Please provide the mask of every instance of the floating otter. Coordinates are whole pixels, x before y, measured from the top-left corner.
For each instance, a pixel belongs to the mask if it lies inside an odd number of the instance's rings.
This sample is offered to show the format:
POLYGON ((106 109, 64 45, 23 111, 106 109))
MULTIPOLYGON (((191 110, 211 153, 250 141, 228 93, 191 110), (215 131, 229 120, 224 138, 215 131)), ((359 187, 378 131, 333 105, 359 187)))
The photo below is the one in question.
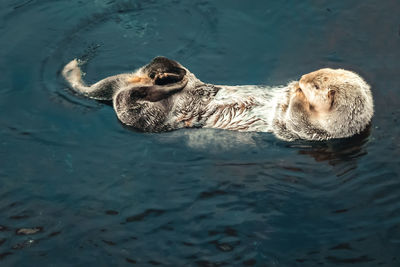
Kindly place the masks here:
POLYGON ((99 100, 111 100, 120 122, 146 132, 160 132, 183 128, 199 127, 246 131, 273 132, 278 138, 289 141, 298 139, 313 140, 326 140, 334 138, 345 138, 359 133, 364 130, 369 123, 373 114, 373 103, 370 87, 360 76, 353 72, 341 69, 321 69, 302 76, 299 81, 291 82, 287 85, 273 88, 265 86, 227 86, 207 84, 197 79, 193 73, 175 61, 162 57, 156 57, 147 65, 132 73, 112 76, 87 87, 82 80, 80 68, 76 59, 67 64, 63 69, 62 74, 74 90, 88 97, 99 100))

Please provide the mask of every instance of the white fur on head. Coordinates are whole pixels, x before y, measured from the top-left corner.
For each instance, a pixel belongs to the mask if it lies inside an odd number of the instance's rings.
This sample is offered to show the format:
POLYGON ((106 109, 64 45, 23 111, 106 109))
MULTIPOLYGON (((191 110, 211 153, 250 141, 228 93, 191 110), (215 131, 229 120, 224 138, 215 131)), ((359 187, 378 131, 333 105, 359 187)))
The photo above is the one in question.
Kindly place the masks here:
POLYGON ((332 70, 334 74, 337 74, 337 80, 331 86, 330 90, 335 90, 334 100, 331 112, 326 116, 325 120, 320 122, 322 127, 334 138, 342 138, 351 136, 359 133, 365 129, 370 122, 374 112, 373 100, 369 85, 357 74, 353 72, 341 69, 332 70))

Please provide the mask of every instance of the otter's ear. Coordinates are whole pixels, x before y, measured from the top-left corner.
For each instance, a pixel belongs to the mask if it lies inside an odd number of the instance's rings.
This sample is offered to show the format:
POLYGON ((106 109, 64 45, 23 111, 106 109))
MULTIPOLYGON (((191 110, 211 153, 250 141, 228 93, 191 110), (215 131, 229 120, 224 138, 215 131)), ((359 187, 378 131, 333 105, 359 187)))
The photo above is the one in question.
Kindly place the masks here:
POLYGON ((331 88, 328 92, 328 100, 329 98, 331 105, 330 103, 330 107, 331 109, 334 103, 336 91, 332 89, 331 88))

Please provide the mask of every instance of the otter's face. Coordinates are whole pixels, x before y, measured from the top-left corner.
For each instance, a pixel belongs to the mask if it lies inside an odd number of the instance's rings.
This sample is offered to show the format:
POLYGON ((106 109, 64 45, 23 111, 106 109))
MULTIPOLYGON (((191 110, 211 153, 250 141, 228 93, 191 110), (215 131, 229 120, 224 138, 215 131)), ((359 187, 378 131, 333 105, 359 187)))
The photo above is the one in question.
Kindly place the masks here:
POLYGON ((335 70, 325 68, 327 69, 321 69, 302 76, 299 82, 299 86, 306 98, 310 106, 310 110, 322 114, 329 112, 331 110, 334 99, 335 93, 334 86, 340 78, 341 74, 341 70, 335 70))

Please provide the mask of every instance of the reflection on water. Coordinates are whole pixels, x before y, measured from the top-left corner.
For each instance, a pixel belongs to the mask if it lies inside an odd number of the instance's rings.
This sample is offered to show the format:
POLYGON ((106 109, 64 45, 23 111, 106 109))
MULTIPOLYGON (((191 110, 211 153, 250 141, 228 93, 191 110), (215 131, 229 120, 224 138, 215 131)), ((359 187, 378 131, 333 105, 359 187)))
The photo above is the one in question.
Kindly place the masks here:
POLYGON ((0 59, 0 125, 0 257, 0 266, 92 265, 243 266, 313 266, 320 265, 397 266, 400 236, 399 128, 397 123, 399 91, 400 38, 398 34, 399 5, 395 0, 377 4, 373 1, 273 3, 229 1, 90 1, 4 1, 0 4, 0 59), (323 142, 283 142, 266 133, 242 133, 209 129, 189 129, 159 134, 141 133, 120 125, 109 103, 97 102, 77 95, 67 88, 60 75, 63 65, 76 56, 85 61, 85 80, 93 82, 110 75, 133 70, 159 54, 176 59, 193 71, 202 80, 218 84, 259 84, 280 85, 320 67, 343 67, 360 72, 373 87, 376 113, 369 129, 360 135, 348 139, 323 142))
MULTIPOLYGON (((337 139, 324 142, 315 143, 305 148, 304 150, 300 149, 299 152, 300 154, 309 155, 313 157, 317 162, 328 161, 328 163, 332 165, 339 164, 343 162, 353 161, 356 162, 356 159, 362 156, 368 154, 364 146, 368 141, 371 129, 371 125, 369 125, 366 130, 359 134, 349 138, 343 139, 337 139)), ((289 147, 296 147, 296 144, 290 144, 289 147)))

